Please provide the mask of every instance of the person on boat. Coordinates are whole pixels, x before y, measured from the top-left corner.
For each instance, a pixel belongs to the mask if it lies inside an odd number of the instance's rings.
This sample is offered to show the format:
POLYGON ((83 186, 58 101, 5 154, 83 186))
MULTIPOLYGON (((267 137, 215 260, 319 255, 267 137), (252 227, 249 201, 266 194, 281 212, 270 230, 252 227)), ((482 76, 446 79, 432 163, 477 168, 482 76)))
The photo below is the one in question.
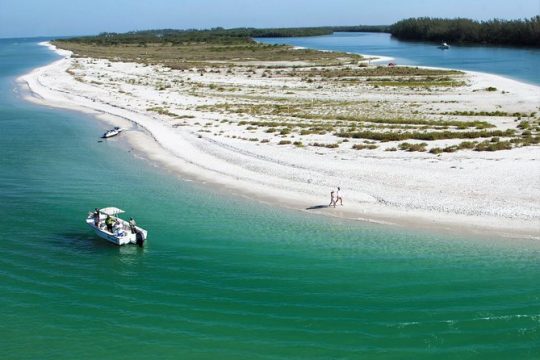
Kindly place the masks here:
POLYGON ((107 230, 112 233, 113 232, 113 228, 114 220, 110 215, 107 215, 107 217, 105 221, 106 227, 107 225, 107 230))
POLYGON ((136 223, 135 221, 131 216, 129 222, 130 229, 132 234, 135 234, 136 232, 136 223))
POLYGON ((94 223, 96 227, 99 227, 100 215, 99 209, 97 208, 95 208, 94 217, 94 223))
POLYGON ((116 219, 116 220, 113 226, 114 234, 118 236, 123 236, 123 225, 120 220, 121 219, 116 219))

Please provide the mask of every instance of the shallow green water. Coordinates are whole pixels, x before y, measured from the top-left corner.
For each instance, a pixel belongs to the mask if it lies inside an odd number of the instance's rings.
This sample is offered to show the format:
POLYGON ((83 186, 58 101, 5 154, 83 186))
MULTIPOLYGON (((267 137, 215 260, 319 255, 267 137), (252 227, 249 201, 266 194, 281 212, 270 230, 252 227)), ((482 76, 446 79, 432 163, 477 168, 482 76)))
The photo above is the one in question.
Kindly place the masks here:
POLYGON ((540 352, 540 244, 533 241, 505 241, 424 234, 347 221, 323 218, 275 208, 238 198, 178 179, 133 156, 118 140, 96 142, 105 126, 81 114, 36 106, 23 101, 15 90, 14 76, 55 58, 44 49, 29 42, 0 41, 0 306, 0 358, 9 359, 109 358, 240 359, 323 359, 334 358, 391 359, 454 358, 458 359, 535 358, 540 352), (146 248, 112 246, 97 238, 83 223, 88 209, 112 204, 132 211, 140 224, 150 231, 146 248))

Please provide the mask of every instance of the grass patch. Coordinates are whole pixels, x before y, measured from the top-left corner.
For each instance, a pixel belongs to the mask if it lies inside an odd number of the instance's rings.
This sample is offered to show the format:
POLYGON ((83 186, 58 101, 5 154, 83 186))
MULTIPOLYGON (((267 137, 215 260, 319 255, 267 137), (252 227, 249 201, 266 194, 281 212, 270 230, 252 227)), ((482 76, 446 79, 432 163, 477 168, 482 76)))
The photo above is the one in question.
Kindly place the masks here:
POLYGON ((531 115, 523 113, 518 112, 514 113, 510 113, 501 111, 491 111, 493 112, 485 111, 455 111, 451 112, 443 112, 442 115, 466 116, 477 116, 500 117, 508 117, 512 116, 519 117, 526 117, 531 115))
POLYGON ((450 139, 465 139, 484 138, 496 136, 514 136, 515 131, 510 129, 505 131, 498 130, 488 131, 484 130, 480 131, 473 131, 463 132, 455 131, 411 132, 377 132, 369 131, 347 132, 339 132, 334 135, 344 138, 357 138, 384 141, 396 141, 413 139, 418 140, 429 140, 427 141, 450 139))
POLYGON ((447 80, 437 80, 415 79, 400 79, 380 81, 372 81, 368 83, 373 86, 394 87, 406 87, 417 88, 440 87, 457 87, 466 85, 463 81, 456 81, 451 79, 445 78, 447 80))
POLYGON ((331 68, 315 68, 299 71, 293 71, 289 73, 289 76, 298 77, 304 77, 308 76, 312 77, 333 78, 338 78, 338 79, 355 77, 371 77, 390 76, 394 77, 399 76, 405 76, 409 77, 414 76, 435 76, 462 75, 464 72, 453 70, 426 69, 413 67, 380 67, 361 67, 355 68, 351 67, 331 68))
POLYGON ((510 141, 499 141, 497 142, 485 141, 476 145, 474 149, 476 151, 491 151, 508 150, 512 149, 512 142, 510 141))
POLYGON ((373 150, 378 148, 378 146, 377 145, 369 144, 356 144, 352 146, 352 149, 357 150, 365 150, 365 149, 369 150, 373 150))
MULTIPOLYGON (((331 63, 340 64, 344 61, 352 61, 362 59, 359 55, 329 52, 321 52, 307 49, 297 50, 285 45, 272 45, 259 43, 246 39, 244 41, 227 44, 199 42, 178 43, 178 44, 158 42, 154 43, 146 43, 144 47, 137 44, 125 44, 120 43, 109 45, 104 45, 97 42, 80 42, 64 40, 57 40, 52 43, 61 49, 73 51, 75 57, 87 57, 105 59, 112 61, 134 62, 146 64, 161 64, 173 69, 186 69, 208 65, 209 62, 218 61, 224 62, 263 61, 305 61, 319 63, 331 63)), ((223 63, 219 64, 213 63, 213 67, 226 67, 230 64, 223 63)))
POLYGON ((179 115, 169 111, 170 110, 160 107, 152 107, 145 109, 148 111, 155 112, 161 115, 171 116, 172 117, 181 118, 179 115))
POLYGON ((316 147, 334 148, 339 148, 339 144, 337 143, 333 143, 331 144, 321 143, 316 142, 309 145, 316 147))
POLYGON ((427 143, 413 144, 405 142, 406 143, 402 143, 398 146, 400 150, 402 150, 410 152, 425 152, 426 150, 427 143))

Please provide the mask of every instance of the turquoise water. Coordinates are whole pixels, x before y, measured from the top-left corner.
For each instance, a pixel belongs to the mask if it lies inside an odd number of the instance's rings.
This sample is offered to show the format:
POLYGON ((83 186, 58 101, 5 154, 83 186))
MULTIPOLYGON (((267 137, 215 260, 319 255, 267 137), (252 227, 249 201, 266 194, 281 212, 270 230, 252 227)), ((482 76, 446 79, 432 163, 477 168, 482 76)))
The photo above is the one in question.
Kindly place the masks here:
POLYGON ((14 82, 15 76, 56 58, 33 41, 0 40, 0 297, 0 357, 4 359, 58 359, 89 358, 128 359, 160 358, 183 359, 422 359, 439 358, 472 359, 536 359, 540 351, 540 246, 537 241, 496 240, 427 234, 307 215, 272 207, 222 193, 175 177, 130 153, 130 149, 118 139, 101 143, 96 141, 106 126, 82 114, 33 105, 22 100, 14 82), (85 213, 96 206, 116 205, 131 211, 141 225, 149 229, 149 241, 144 249, 133 246, 118 248, 97 238, 84 224, 85 213))
POLYGON ((259 41, 274 44, 288 44, 321 50, 330 50, 393 57, 398 64, 440 67, 484 72, 496 74, 534 84, 540 85, 540 49, 530 49, 487 46, 456 46, 452 45, 450 50, 439 50, 436 44, 421 42, 405 42, 394 39, 388 34, 366 33, 336 33, 328 36, 289 38, 280 38, 258 39, 259 41))

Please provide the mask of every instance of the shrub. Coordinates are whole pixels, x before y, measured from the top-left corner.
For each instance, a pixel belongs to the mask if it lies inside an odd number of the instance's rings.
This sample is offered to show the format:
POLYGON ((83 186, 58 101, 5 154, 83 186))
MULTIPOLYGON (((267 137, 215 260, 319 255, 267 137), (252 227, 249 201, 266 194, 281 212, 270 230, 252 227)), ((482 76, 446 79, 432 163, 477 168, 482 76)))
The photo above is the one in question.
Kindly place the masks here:
POLYGON ((459 149, 473 149, 475 147, 476 143, 477 142, 465 141, 463 142, 461 142, 458 146, 459 149))
POLYGON ((489 86, 491 87, 486 88, 485 90, 489 92, 493 92, 498 90, 497 89, 496 87, 489 86))
POLYGON ((284 128, 286 129, 282 129, 280 132, 280 135, 287 135, 291 133, 291 129, 289 128, 284 128))
POLYGON ((291 144, 291 141, 287 140, 282 140, 280 141, 279 141, 278 145, 286 145, 291 144))
POLYGON ((399 149, 411 152, 422 152, 426 151, 426 149, 427 143, 413 144, 405 142, 406 143, 402 143, 399 145, 399 149))
POLYGON ((368 139, 382 141, 396 141, 412 139, 425 141, 449 139, 465 139, 484 138, 496 136, 513 136, 516 132, 511 129, 504 131, 499 130, 487 131, 488 130, 462 132, 454 131, 438 131, 424 132, 420 131, 404 132, 378 132, 370 131, 348 132, 343 132, 335 133, 336 136, 346 138, 355 138, 368 139))
POLYGON ((330 144, 320 143, 314 142, 316 143, 312 143, 311 146, 319 147, 334 148, 338 148, 339 146, 339 144, 338 143, 330 144))
POLYGON ((452 153, 457 151, 458 150, 458 146, 454 146, 456 145, 452 146, 444 147, 443 152, 452 153))
POLYGON ((352 146, 352 149, 357 150, 362 150, 366 149, 371 150, 378 148, 378 146, 377 145, 369 144, 356 144, 352 146))
POLYGON ((488 141, 484 141, 476 145, 474 149, 476 151, 492 151, 507 150, 512 149, 512 144, 510 141, 492 142, 488 141))

